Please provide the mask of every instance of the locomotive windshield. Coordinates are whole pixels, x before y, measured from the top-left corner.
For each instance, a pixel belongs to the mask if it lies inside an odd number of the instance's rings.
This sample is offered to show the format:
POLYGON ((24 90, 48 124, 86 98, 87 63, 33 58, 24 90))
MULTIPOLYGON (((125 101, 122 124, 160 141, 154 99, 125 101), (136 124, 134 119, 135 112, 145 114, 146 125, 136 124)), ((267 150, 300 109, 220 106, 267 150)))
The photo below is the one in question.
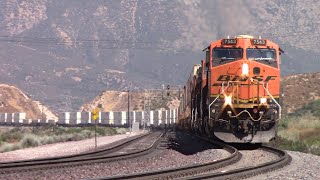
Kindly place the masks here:
POLYGON ((243 57, 243 49, 237 48, 214 48, 213 51, 212 55, 213 57, 213 66, 215 66, 228 63, 236 60, 244 58, 243 57))
POLYGON ((276 53, 275 49, 260 48, 256 49, 252 48, 250 48, 246 50, 247 58, 249 60, 254 60, 259 62, 265 64, 269 65, 273 67, 277 67, 276 58, 276 53))

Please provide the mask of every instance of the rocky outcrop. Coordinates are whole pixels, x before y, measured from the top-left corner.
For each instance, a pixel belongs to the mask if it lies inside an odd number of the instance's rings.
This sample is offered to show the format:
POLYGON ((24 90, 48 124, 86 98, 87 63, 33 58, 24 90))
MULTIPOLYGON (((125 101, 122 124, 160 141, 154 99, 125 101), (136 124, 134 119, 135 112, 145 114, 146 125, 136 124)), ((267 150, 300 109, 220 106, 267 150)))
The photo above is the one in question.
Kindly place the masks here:
POLYGON ((38 101, 34 101, 19 89, 17 87, 10 85, 4 84, 0 84, 0 113, 17 113, 22 112, 26 113, 26 118, 29 119, 40 119, 45 118, 53 120, 57 120, 57 116, 53 113, 45 106, 38 101))

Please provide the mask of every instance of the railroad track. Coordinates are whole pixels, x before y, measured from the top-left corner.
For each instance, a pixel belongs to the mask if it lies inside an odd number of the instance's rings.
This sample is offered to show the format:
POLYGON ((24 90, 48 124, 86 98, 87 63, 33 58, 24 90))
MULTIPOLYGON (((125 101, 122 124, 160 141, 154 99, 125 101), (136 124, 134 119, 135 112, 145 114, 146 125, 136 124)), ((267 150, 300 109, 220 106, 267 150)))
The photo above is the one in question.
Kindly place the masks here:
POLYGON ((236 169, 228 171, 223 171, 216 173, 211 173, 201 174, 190 177, 183 178, 188 180, 195 179, 233 179, 246 178, 260 174, 269 172, 275 170, 284 166, 290 163, 291 161, 291 157, 286 153, 288 152, 279 149, 267 146, 262 146, 258 149, 272 153, 278 156, 278 158, 272 161, 271 161, 253 166, 250 166, 236 169))
POLYGON ((227 144, 212 141, 207 139, 201 138, 203 140, 213 144, 219 146, 231 154, 227 157, 219 160, 215 160, 211 162, 207 163, 181 167, 148 172, 131 174, 127 175, 121 175, 105 177, 97 178, 95 179, 227 179, 244 178, 267 172, 279 168, 288 164, 291 160, 291 158, 285 151, 270 147, 266 146, 261 146, 259 149, 275 154, 278 158, 272 161, 254 166, 236 169, 228 171, 222 171, 214 173, 210 173, 210 171, 221 168, 226 166, 231 165, 241 160, 242 154, 234 147, 227 144))
POLYGON ((82 165, 86 163, 88 164, 100 162, 108 162, 132 158, 145 155, 153 151, 160 141, 164 133, 158 131, 137 136, 124 141, 120 144, 115 145, 109 148, 103 149, 96 151, 83 153, 74 155, 57 157, 51 158, 35 159, 31 160, 17 161, 6 162, 0 163, 0 173, 12 172, 16 171, 38 169, 46 169, 54 167, 58 167, 82 165), (129 147, 136 143, 144 144, 144 147, 133 149, 129 147), (120 151, 121 149, 121 153, 117 153, 120 151))

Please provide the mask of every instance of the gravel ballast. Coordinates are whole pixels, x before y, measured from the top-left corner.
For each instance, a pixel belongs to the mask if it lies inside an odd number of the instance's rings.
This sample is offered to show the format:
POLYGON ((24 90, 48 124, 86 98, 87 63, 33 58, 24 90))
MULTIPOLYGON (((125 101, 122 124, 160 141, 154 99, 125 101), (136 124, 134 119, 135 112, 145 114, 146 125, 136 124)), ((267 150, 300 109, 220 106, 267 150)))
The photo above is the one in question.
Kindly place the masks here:
MULTIPOLYGON (((62 142, 58 143, 43 145, 41 146, 17 150, 8 152, 0 153, 0 162, 14 161, 41 158, 46 158, 60 156, 64 156, 76 154, 83 152, 91 151, 95 149, 95 139, 93 138, 77 141, 62 142)), ((97 147, 99 148, 114 142, 130 137, 143 133, 142 131, 137 133, 125 134, 115 135, 109 136, 97 137, 97 147)))
POLYGON ((253 150, 240 150, 241 155, 242 153, 242 158, 237 162, 231 165, 224 167, 211 171, 209 172, 211 173, 215 173, 224 172, 236 169, 245 168, 250 166, 254 166, 268 162, 272 161, 278 158, 278 156, 272 153, 264 151, 260 149, 257 149, 253 150))
POLYGON ((320 179, 320 156, 298 152, 291 151, 287 151, 288 153, 292 158, 292 162, 288 165, 278 170, 272 171, 265 174, 263 174, 249 178, 251 180, 272 180, 277 179, 281 180, 285 179, 286 180, 305 179, 316 180, 320 179))
MULTIPOLYGON (((223 158, 229 155, 226 151, 213 146, 188 135, 176 132, 176 134, 172 133, 167 137, 170 141, 169 146, 168 144, 169 149, 160 148, 147 156, 115 162, 103 163, 95 163, 78 166, 74 166, 59 168, 53 168, 49 170, 42 169, 31 171, 25 171, 2 174, 0 174, 0 179, 71 179, 94 178, 116 175, 133 173, 160 170, 165 169, 189 165, 203 163, 223 158)), ((254 180, 267 179, 320 179, 320 173, 319 169, 320 165, 320 157, 313 155, 289 151, 289 155, 291 155, 293 159, 290 165, 285 166, 284 168, 249 178, 254 180)), ((241 152, 244 156, 240 163, 236 164, 232 168, 237 168, 245 166, 255 165, 261 163, 272 160, 277 157, 273 155, 263 153, 261 150, 241 150, 241 152)), ((217 171, 227 170, 226 168, 222 168, 217 171)), ((82 146, 82 144, 78 144, 78 146, 82 146)), ((70 147, 71 149, 76 147, 70 147)))
POLYGON ((41 169, 41 170, 17 172, 13 173, 0 175, 0 179, 38 179, 36 178, 45 179, 72 179, 93 178, 116 175, 150 171, 172 168, 182 166, 207 162, 223 158, 229 155, 225 150, 215 147, 211 147, 201 141, 194 138, 186 138, 180 134, 174 137, 169 137, 169 139, 174 139, 170 146, 174 146, 173 149, 158 149, 152 153, 144 157, 109 163, 97 163, 80 166, 59 168, 55 168, 48 170, 41 169))

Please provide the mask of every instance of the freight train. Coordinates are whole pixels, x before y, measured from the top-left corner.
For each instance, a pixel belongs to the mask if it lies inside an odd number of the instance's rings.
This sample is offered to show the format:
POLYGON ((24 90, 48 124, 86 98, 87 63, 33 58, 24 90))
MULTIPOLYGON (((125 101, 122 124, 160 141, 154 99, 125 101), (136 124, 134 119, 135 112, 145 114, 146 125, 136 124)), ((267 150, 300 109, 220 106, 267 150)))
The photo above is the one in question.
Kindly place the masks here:
POLYGON ((239 35, 232 38, 221 39, 211 43, 208 47, 203 50, 206 58, 199 64, 193 66, 191 73, 183 89, 181 99, 179 119, 179 126, 205 136, 217 138, 225 142, 244 143, 263 143, 268 142, 275 138, 277 131, 277 126, 278 122, 281 117, 281 107, 279 103, 280 93, 280 56, 283 51, 277 44, 267 39, 257 38, 247 35, 239 35))

